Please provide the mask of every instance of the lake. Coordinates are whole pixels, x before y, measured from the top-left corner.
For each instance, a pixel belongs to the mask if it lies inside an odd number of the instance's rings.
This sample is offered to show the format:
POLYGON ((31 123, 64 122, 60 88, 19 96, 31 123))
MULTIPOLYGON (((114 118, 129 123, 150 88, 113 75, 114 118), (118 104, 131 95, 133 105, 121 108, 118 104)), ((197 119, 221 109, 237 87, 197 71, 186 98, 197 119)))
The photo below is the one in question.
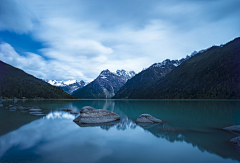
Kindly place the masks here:
POLYGON ((240 124, 240 101, 202 100, 31 100, 21 101, 3 101, 4 108, 0 106, 0 162, 73 162, 108 163, 123 162, 150 163, 164 162, 205 163, 210 162, 225 163, 240 162, 240 150, 235 147, 228 141, 236 136, 236 135, 221 129, 228 126, 240 124), (81 127, 72 121, 78 115, 72 115, 68 112, 58 111, 61 108, 69 108, 79 112, 83 106, 91 106, 98 109, 105 109, 116 113, 121 116, 121 121, 115 125, 111 125, 90 127, 81 127), (4 107, 16 104, 23 106, 37 106, 43 109, 44 116, 34 116, 20 110, 14 111, 10 111, 4 107), (138 125, 134 122, 138 116, 144 113, 147 113, 164 121, 163 124, 146 125, 142 126, 138 125))

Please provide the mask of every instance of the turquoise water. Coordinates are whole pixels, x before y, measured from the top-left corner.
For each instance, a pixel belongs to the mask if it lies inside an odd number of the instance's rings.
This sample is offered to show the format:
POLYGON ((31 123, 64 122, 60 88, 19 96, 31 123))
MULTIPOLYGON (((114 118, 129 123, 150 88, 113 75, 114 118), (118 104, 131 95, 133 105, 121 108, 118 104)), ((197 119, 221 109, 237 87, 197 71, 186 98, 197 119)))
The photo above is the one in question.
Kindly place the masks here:
MULTIPOLYGON (((146 100, 41 100, 28 100, 26 101, 18 101, 15 103, 24 106, 37 106, 43 109, 46 116, 41 117, 33 116, 19 110, 12 112, 5 108, 0 107, 0 162, 105 162, 181 162, 188 162, 192 163, 213 162, 221 163, 240 162, 240 150, 229 143, 229 140, 237 136, 221 129, 232 125, 240 124, 240 101, 234 101, 184 100, 180 101, 176 100, 154 100, 150 101, 146 100), (121 116, 121 121, 117 124, 109 126, 81 127, 72 121, 76 116, 72 115, 67 112, 57 111, 61 108, 69 108, 76 111, 80 111, 83 106, 91 106, 100 109, 106 109, 115 112, 121 116), (139 115, 147 112, 155 117, 163 120, 164 124, 159 124, 140 126, 134 122, 139 115)), ((13 101, 3 102, 4 106, 12 105, 13 101)))

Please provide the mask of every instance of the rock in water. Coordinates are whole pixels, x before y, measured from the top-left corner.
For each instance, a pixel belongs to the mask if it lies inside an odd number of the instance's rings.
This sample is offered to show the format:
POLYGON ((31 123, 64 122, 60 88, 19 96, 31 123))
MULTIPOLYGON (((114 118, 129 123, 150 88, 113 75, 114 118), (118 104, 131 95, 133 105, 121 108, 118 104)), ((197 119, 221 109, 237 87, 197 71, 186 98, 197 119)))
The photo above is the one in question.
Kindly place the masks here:
POLYGON ((10 111, 16 111, 17 109, 17 108, 13 106, 14 107, 10 107, 9 110, 10 111))
POLYGON ((90 106, 87 106, 83 107, 80 111, 80 113, 85 113, 95 111, 96 109, 90 106))
POLYGON ((233 126, 232 126, 224 128, 223 129, 237 134, 240 134, 240 125, 235 125, 233 126))
POLYGON ((236 147, 240 148, 240 136, 237 137, 230 140, 230 142, 234 144, 236 147))
POLYGON ((37 112, 43 110, 41 109, 29 109, 30 112, 37 112))
POLYGON ((138 123, 162 123, 162 121, 163 120, 157 119, 154 117, 148 114, 143 114, 139 116, 136 121, 138 123))
POLYGON ((80 114, 78 112, 74 111, 70 111, 70 114, 80 114))
POLYGON ((29 114, 44 114, 41 112, 29 112, 29 114))
POLYGON ((84 106, 80 111, 81 114, 77 118, 72 121, 77 122, 80 124, 99 124, 106 123, 118 120, 120 120, 120 116, 117 114, 110 111, 105 110, 101 109, 96 109, 92 107, 88 106, 84 106))
POLYGON ((63 109, 59 109, 59 111, 73 111, 71 109, 67 108, 61 108, 63 109))

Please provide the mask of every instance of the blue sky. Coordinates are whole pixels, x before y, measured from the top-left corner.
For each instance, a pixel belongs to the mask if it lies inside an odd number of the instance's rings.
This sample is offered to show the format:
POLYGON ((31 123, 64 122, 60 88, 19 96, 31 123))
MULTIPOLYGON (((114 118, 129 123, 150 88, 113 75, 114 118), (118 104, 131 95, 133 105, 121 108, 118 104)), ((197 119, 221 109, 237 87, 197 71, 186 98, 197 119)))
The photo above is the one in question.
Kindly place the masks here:
POLYGON ((118 69, 133 70, 138 73, 144 68, 148 67, 154 63, 162 61, 166 59, 180 59, 190 54, 194 51, 205 49, 213 45, 218 45, 223 44, 240 36, 240 0, 197 0, 193 1, 189 0, 120 0, 51 0, 43 1, 21 0, 0 0, 0 60, 19 68, 39 78, 47 79, 66 80, 73 79, 89 81, 95 78, 102 70, 107 69, 114 72, 118 69))

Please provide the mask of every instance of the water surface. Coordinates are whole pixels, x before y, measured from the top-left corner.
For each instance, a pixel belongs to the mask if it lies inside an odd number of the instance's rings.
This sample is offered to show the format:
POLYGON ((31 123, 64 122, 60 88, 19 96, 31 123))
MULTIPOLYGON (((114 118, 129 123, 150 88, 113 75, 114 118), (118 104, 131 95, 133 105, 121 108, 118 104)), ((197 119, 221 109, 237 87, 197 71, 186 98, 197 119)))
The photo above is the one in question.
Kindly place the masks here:
POLYGON ((240 162, 240 151, 228 142, 237 135, 222 130, 223 127, 240 124, 240 101, 236 101, 184 100, 81 100, 27 100, 25 101, 18 101, 14 104, 25 106, 37 106, 43 109, 46 116, 41 117, 33 116, 19 110, 11 112, 5 107, 13 104, 13 101, 8 101, 3 103, 4 107, 0 107, 0 162, 192 162, 228 162, 240 162), (57 111, 61 108, 69 108, 76 111, 80 111, 83 106, 91 106, 100 109, 104 109, 112 111, 121 116, 121 121, 114 125, 91 127, 81 127, 72 121, 76 116, 67 112, 57 111), (163 120, 164 124, 159 124, 139 126, 134 122, 138 116, 144 113, 148 113, 155 117, 163 120))

